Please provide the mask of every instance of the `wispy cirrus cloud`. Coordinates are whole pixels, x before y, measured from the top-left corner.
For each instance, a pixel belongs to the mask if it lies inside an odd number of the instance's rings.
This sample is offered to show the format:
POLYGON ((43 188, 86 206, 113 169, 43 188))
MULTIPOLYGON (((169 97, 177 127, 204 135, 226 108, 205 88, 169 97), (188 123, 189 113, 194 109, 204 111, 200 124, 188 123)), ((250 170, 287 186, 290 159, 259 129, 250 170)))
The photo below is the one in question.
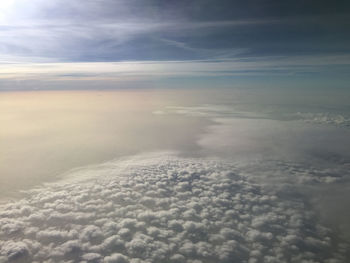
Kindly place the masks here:
POLYGON ((336 74, 344 74, 349 71, 350 38, 346 34, 348 24, 346 8, 331 9, 327 6, 306 4, 301 9, 291 2, 262 5, 254 2, 249 6, 238 1, 223 1, 219 4, 215 1, 200 2, 196 1, 176 1, 176 3, 162 3, 158 1, 114 1, 110 0, 92 1, 73 0, 75 1, 12 0, 0 5, 0 79, 12 80, 97 79, 119 80, 123 78, 141 79, 156 77, 181 77, 273 76, 279 75, 312 74, 323 77, 325 72, 337 80, 336 74))
POLYGON ((12 0, 0 5, 0 56, 45 57, 54 62, 75 62, 141 60, 181 60, 210 59, 217 56, 221 58, 231 58, 242 54, 252 56, 313 54, 339 52, 348 52, 349 40, 344 33, 347 23, 343 13, 334 13, 319 6, 317 10, 304 8, 303 12, 293 9, 293 5, 288 2, 290 16, 283 15, 283 10, 273 11, 282 7, 278 3, 258 12, 252 7, 248 7, 237 1, 224 1, 220 4, 209 1, 205 4, 196 1, 162 4, 157 1, 113 1, 109 0, 97 1, 48 1, 36 0, 32 1, 12 0), (198 9, 203 4, 205 8, 198 9), (237 50, 241 51, 238 55, 237 50))
POLYGON ((0 67, 0 79, 40 79, 44 80, 53 79, 69 79, 73 78, 98 79, 122 79, 128 77, 132 77, 136 78, 143 77, 149 78, 158 77, 171 77, 175 76, 179 77, 194 76, 224 76, 247 75, 255 75, 267 73, 281 75, 306 74, 304 72, 317 72, 335 70, 339 67, 350 67, 350 57, 338 56, 299 56, 292 59, 289 57, 271 57, 228 59, 224 60, 176 61, 133 61, 111 62, 65 63, 48 63, 37 58, 41 62, 33 63, 29 62, 21 63, 11 63, 9 62, 20 58, 8 58, 0 67))

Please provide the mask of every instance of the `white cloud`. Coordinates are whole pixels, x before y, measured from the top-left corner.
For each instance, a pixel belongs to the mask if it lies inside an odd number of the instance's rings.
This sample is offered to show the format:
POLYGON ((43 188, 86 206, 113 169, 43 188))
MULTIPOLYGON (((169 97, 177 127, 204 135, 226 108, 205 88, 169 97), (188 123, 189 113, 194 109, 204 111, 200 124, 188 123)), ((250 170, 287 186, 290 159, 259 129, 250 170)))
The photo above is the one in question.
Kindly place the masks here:
POLYGON ((344 256, 332 239, 332 232, 318 223, 315 215, 305 207, 302 198, 284 198, 249 181, 239 174, 241 168, 224 162, 205 159, 186 159, 162 153, 136 157, 76 171, 77 174, 89 173, 89 169, 93 169, 95 175, 85 179, 47 185, 39 190, 32 191, 26 201, 19 200, 1 207, 1 222, 0 261, 45 261, 126 262, 229 262, 235 260, 241 262, 299 262, 303 260, 344 262, 344 256))

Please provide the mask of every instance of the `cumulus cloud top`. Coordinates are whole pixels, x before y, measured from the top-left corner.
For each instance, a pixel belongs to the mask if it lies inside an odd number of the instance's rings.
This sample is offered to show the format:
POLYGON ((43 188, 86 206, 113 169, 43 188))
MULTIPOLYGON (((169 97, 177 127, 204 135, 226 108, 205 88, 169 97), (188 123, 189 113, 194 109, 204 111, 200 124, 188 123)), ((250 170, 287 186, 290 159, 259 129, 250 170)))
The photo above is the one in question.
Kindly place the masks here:
POLYGON ((286 199, 247 180, 233 165, 213 160, 185 159, 174 156, 164 156, 137 162, 128 162, 128 172, 120 172, 118 165, 109 163, 104 169, 94 169, 95 177, 83 182, 48 185, 41 189, 30 192, 28 198, 3 205, 0 210, 0 262, 20 262, 24 261, 43 262, 142 262, 298 262, 304 261, 344 262, 345 244, 333 243, 331 231, 318 223, 313 215, 299 198, 286 199))

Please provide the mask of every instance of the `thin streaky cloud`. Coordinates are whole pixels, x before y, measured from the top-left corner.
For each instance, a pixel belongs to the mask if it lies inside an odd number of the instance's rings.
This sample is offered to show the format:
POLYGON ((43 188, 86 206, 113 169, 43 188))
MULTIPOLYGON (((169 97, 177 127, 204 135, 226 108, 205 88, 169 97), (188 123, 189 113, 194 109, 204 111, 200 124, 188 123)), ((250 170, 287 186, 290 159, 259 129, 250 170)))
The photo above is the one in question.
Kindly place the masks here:
POLYGON ((272 74, 293 74, 302 73, 306 70, 310 72, 321 72, 332 67, 342 66, 346 67, 350 66, 350 58, 342 56, 300 56, 292 59, 288 57, 267 57, 263 59, 250 58, 225 60, 187 61, 142 61, 104 62, 78 63, 30 63, 4 64, 0 65, 1 74, 0 79, 37 78, 41 79, 50 78, 60 78, 76 76, 80 78, 115 78, 149 76, 149 77, 164 76, 218 76, 243 75, 256 75, 263 74, 268 72, 272 74))

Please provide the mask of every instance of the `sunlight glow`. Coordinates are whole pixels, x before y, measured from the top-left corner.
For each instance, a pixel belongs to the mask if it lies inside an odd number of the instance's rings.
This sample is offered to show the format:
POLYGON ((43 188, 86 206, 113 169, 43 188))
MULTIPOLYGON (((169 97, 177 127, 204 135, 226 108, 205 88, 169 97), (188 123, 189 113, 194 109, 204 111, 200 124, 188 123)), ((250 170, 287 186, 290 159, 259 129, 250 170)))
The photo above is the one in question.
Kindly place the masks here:
POLYGON ((5 11, 10 7, 12 6, 15 1, 16 0, 2 0, 0 3, 0 9, 1 11, 5 10, 5 11))
POLYGON ((11 14, 14 8, 16 0, 1 0, 0 3, 0 23, 2 23, 6 21, 7 19, 11 14))
MULTIPOLYGON (((44 5, 45 1, 41 0, 0 0, 0 25, 7 26, 22 25, 26 25, 30 24, 35 20, 38 13, 44 5)), ((52 1, 47 1, 49 6, 52 1)))

